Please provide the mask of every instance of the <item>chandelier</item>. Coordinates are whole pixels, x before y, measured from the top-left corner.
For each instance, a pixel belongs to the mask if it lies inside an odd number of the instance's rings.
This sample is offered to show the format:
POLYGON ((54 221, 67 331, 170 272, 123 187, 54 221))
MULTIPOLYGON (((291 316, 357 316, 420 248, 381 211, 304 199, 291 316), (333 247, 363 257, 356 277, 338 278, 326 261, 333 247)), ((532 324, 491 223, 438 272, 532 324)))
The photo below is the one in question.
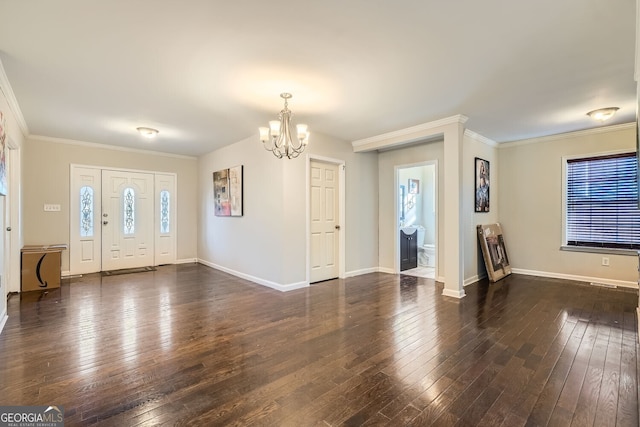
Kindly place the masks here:
POLYGON ((260 138, 265 149, 272 152, 279 159, 286 157, 290 159, 298 157, 304 150, 308 144, 309 140, 309 134, 306 124, 298 124, 296 127, 296 136, 294 139, 291 134, 291 112, 288 108, 288 100, 293 96, 288 93, 283 93, 279 96, 284 99, 284 107, 278 115, 278 120, 269 121, 269 127, 259 127, 260 138))

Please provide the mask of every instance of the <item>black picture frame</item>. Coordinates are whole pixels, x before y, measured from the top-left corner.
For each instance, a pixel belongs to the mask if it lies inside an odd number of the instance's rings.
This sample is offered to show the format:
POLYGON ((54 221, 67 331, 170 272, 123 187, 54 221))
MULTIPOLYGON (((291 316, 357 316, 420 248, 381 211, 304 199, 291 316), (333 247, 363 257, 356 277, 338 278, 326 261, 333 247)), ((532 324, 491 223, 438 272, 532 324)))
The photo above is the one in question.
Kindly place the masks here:
POLYGON ((490 165, 489 161, 476 157, 475 160, 474 206, 475 212, 485 213, 490 211, 490 165))

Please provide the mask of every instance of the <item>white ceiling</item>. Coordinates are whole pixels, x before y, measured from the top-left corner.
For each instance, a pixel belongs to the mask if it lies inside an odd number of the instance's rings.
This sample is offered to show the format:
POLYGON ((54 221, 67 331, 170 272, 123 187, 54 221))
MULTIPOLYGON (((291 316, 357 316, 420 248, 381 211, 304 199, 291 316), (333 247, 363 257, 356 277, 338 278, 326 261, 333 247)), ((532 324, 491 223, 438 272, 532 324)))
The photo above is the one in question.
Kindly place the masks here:
POLYGON ((547 0, 525 1, 501 0, 324 0, 320 1, 252 0, 219 1, 205 0, 77 0, 31 1, 0 0, 0 59, 31 134, 196 156, 252 136, 257 138, 257 127, 274 118, 282 107, 281 92, 292 92, 291 106, 295 123, 306 122, 312 131, 327 134, 349 142, 460 114, 469 116, 466 127, 499 143, 600 126, 584 114, 593 109, 618 105, 622 110, 606 125, 635 121, 636 89, 634 80, 635 0, 547 0), (135 132, 137 126, 150 126, 161 130, 158 138, 150 143, 135 132))

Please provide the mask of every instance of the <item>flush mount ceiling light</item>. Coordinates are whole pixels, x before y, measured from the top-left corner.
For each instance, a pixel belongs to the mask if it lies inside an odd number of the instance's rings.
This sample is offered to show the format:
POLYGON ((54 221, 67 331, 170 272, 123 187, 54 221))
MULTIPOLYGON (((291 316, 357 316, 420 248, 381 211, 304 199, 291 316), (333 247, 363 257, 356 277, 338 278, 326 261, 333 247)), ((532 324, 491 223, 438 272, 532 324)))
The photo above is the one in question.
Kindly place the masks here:
POLYGON ((609 108, 604 108, 591 111, 586 114, 596 120, 603 122, 609 119, 614 116, 619 109, 618 107, 607 107, 609 108))
POLYGON ((278 120, 269 121, 269 127, 259 127, 260 138, 265 149, 272 152, 279 159, 285 157, 291 159, 299 156, 304 150, 308 144, 309 140, 309 134, 306 124, 298 124, 296 127, 296 139, 292 138, 291 133, 291 119, 292 113, 288 108, 288 100, 293 96, 288 93, 283 93, 279 96, 284 99, 284 108, 278 115, 278 120))
POLYGON ((159 132, 157 129, 155 129, 147 127, 139 127, 138 126, 137 131, 146 138, 151 139, 155 138, 159 132))

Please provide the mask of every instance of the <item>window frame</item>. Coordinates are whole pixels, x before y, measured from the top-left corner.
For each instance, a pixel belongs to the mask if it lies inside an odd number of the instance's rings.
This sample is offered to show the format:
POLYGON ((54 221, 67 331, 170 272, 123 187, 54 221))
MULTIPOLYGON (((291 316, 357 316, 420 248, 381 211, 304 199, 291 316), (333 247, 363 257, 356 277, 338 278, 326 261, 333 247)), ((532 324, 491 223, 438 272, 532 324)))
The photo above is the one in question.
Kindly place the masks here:
POLYGON ((637 256, 639 251, 636 249, 610 248, 589 246, 580 246, 568 245, 567 240, 568 212, 568 163, 572 160, 576 160, 612 156, 617 156, 627 154, 636 154, 635 149, 621 149, 603 152, 587 153, 564 156, 562 158, 562 212, 561 245, 560 250, 578 252, 585 252, 603 254, 624 255, 637 256))

